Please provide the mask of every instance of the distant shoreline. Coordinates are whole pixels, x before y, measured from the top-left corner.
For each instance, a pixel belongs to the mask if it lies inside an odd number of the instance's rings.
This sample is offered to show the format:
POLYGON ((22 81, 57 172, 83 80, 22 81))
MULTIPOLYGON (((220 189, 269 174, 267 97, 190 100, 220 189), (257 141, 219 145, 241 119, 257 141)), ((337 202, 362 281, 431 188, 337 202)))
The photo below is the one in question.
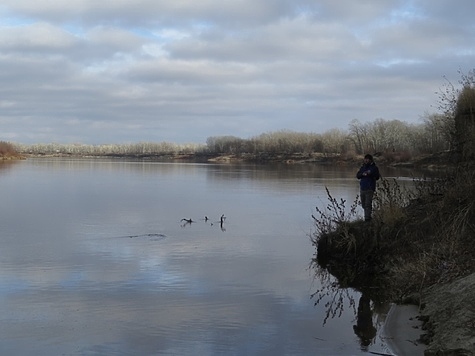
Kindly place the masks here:
MULTIPOLYGON (((7 158, 8 160, 17 159, 40 158, 66 158, 89 159, 127 159, 147 161, 177 161, 199 163, 234 163, 238 162, 259 163, 307 164, 340 165, 357 165, 361 163, 363 157, 355 156, 344 156, 336 154, 312 153, 265 153, 232 155, 228 154, 206 154, 202 153, 192 154, 115 154, 85 155, 58 153, 53 154, 23 154, 20 156, 7 158)), ((449 153, 445 152, 431 155, 422 155, 406 161, 396 161, 384 156, 376 157, 375 160, 378 165, 398 167, 436 169, 444 169, 453 166, 449 153)))

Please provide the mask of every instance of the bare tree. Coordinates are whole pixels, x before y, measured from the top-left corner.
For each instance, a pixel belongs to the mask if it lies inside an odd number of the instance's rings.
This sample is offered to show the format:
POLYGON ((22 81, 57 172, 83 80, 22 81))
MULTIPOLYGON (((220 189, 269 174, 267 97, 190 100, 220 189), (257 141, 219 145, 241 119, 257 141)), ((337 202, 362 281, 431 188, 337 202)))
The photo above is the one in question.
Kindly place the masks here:
POLYGON ((367 132, 366 128, 359 120, 355 119, 353 119, 349 124, 349 139, 353 142, 355 149, 356 153, 362 154, 364 152, 367 139, 367 132))
POLYGON ((446 115, 440 114, 433 114, 425 113, 423 117, 422 117, 425 135, 424 136, 429 152, 433 153, 445 150, 450 150, 452 138, 454 134, 454 120, 448 119, 446 115))
POLYGON ((324 153, 339 154, 344 153, 346 144, 348 138, 348 134, 346 131, 339 129, 331 129, 321 135, 322 139, 322 144, 324 153))

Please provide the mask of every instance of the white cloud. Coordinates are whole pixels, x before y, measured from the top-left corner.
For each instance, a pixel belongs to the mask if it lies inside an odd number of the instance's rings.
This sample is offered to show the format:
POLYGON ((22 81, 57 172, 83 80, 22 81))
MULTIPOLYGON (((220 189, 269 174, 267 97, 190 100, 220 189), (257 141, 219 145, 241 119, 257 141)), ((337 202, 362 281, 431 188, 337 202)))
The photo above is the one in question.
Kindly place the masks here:
POLYGON ((58 28, 47 23, 36 23, 20 26, 16 26, 0 27, 0 48, 4 51, 29 51, 33 50, 42 51, 48 51, 66 50, 74 45, 76 41, 74 37, 65 31, 58 28))

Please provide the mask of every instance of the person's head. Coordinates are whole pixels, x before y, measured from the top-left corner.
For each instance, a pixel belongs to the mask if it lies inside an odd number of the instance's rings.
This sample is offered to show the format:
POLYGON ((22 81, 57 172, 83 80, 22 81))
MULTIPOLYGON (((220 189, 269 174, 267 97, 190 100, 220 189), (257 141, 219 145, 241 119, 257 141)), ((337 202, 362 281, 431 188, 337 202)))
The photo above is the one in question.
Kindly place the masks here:
POLYGON ((373 162, 373 156, 370 154, 366 154, 364 157, 364 162, 367 164, 373 162))

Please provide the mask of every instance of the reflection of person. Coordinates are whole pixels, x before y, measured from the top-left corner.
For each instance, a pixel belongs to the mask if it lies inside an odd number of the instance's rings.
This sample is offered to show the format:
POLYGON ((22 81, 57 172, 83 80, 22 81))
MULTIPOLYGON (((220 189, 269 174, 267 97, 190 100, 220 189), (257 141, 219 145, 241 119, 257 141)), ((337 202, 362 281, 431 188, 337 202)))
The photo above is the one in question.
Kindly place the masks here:
POLYGON ((358 308, 357 313, 357 320, 356 325, 352 326, 355 333, 360 339, 360 343, 363 349, 368 347, 371 343, 371 342, 376 335, 376 329, 373 325, 372 316, 372 312, 370 304, 370 300, 366 295, 362 294, 359 300, 358 308))
POLYGON ((364 215, 365 221, 370 221, 372 217, 372 203, 374 192, 376 189, 376 182, 380 177, 379 170, 374 161, 372 155, 366 154, 364 158, 364 162, 363 164, 357 173, 356 177, 360 180, 360 191, 361 203, 364 210, 364 215))

